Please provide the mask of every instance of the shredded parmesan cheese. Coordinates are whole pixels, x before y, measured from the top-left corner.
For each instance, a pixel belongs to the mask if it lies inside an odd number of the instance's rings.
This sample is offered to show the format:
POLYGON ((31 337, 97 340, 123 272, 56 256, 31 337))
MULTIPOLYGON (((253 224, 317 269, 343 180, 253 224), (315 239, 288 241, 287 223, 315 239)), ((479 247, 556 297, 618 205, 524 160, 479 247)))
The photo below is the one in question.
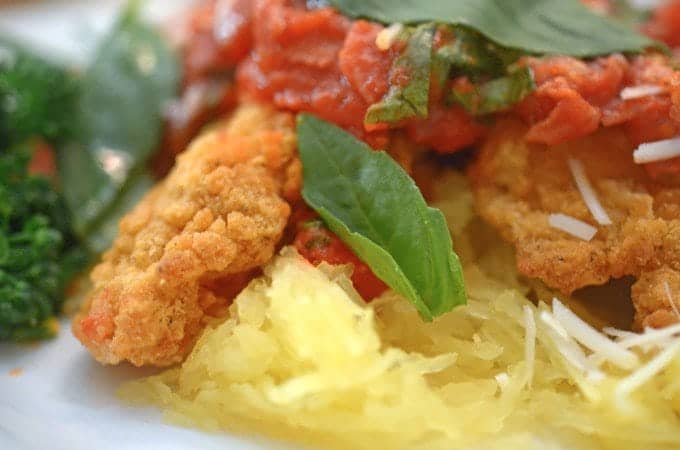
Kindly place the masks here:
POLYGON ((635 333, 631 331, 621 330, 616 328, 610 327, 606 327, 602 329, 604 333, 610 336, 618 338, 627 338, 635 336, 638 336, 638 333, 635 333))
POLYGON ((395 23, 384 29, 379 32, 376 38, 375 43, 379 50, 386 51, 392 47, 397 38, 404 28, 401 23, 395 23))
POLYGON ((680 340, 676 342, 662 351, 642 367, 621 381, 615 389, 616 401, 621 409, 630 409, 628 402, 628 395, 644 384, 670 364, 673 360, 680 352, 680 340))
POLYGON ((658 85, 637 85, 639 86, 627 87, 621 91, 620 96, 621 99, 626 100, 640 98, 653 95, 662 94, 666 92, 666 88, 658 85))
POLYGON ((576 315, 556 298, 554 298, 552 306, 553 310, 553 316, 569 334, 572 338, 604 359, 623 369, 631 370, 639 365, 639 359, 635 354, 619 345, 595 329, 576 315))
POLYGON ((498 385, 502 390, 506 388, 508 386, 510 379, 508 374, 504 372, 498 374, 494 377, 496 380, 498 385))
POLYGON ((548 220, 550 226, 565 232, 573 236, 586 241, 591 241, 597 232, 597 229, 587 223, 567 215, 559 213, 555 214, 550 214, 548 220))
POLYGON ((669 285, 667 281, 664 281, 664 287, 669 303, 673 310, 676 317, 680 318, 680 313, 672 295, 672 293, 669 285))
POLYGON ((225 42, 232 38, 235 30, 234 21, 234 8, 235 0, 218 0, 215 6, 215 17, 213 23, 213 35, 216 40, 221 43, 225 42))
POLYGON ((546 328, 547 334, 553 342, 558 352, 563 356, 565 360, 575 368, 591 382, 596 382, 605 378, 605 375, 588 359, 580 346, 571 338, 567 332, 554 317, 553 315, 546 311, 542 311, 539 317, 548 327, 546 328))
POLYGON ((673 138, 659 141, 641 144, 633 153, 634 162, 637 164, 645 164, 653 162, 662 161, 678 157, 680 157, 680 138, 673 138))
POLYGON ((542 311, 539 316, 542 321, 547 325, 561 337, 565 339, 569 339, 569 334, 555 318, 547 311, 542 311))
POLYGON ((665 346, 668 339, 676 334, 680 334, 680 324, 676 324, 671 326, 659 329, 646 329, 644 333, 640 334, 634 334, 633 336, 619 340, 618 344, 625 348, 639 347, 641 348, 648 345, 657 346, 665 346))
POLYGON ((589 180, 586 175, 583 165, 579 160, 573 159, 568 159, 568 165, 577 187, 585 203, 595 220, 601 225, 611 225, 612 221, 611 220, 598 198, 589 180))

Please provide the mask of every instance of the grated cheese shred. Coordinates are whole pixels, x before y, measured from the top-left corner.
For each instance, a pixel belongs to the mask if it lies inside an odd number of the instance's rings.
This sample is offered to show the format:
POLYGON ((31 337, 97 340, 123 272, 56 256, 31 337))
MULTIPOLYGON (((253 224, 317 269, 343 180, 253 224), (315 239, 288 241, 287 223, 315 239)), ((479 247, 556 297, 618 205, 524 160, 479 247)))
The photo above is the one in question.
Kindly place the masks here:
POLYGON ((505 372, 500 372, 502 373, 499 373, 494 377, 498 385, 501 389, 502 390, 506 389, 510 383, 510 379, 509 375, 505 372))
POLYGON ((560 213, 550 214, 548 218, 549 225, 553 227, 585 241, 591 241, 597 232, 597 229, 589 224, 573 217, 560 213))
POLYGON ((386 51, 390 49, 404 29, 404 26, 400 23, 394 23, 379 32, 376 38, 375 43, 379 50, 386 51))
POLYGON ((627 87, 622 90, 620 94, 620 98, 624 100, 635 99, 655 95, 667 93, 667 89, 665 87, 657 85, 639 85, 637 86, 627 87))
POLYGON ((578 160, 570 158, 567 162, 577 187, 581 195, 581 196, 593 217, 600 225, 611 225, 612 221, 604 208, 600 202, 586 174, 582 163, 578 160))
POLYGON ((676 317, 680 318, 680 312, 674 300, 668 281, 664 281, 664 288, 670 305, 676 317))
POLYGON ((634 162, 637 164, 644 164, 672 159, 680 156, 680 138, 670 139, 640 144, 633 154, 634 162))
POLYGON ((609 361, 623 369, 630 370, 639 366, 639 359, 634 353, 622 347, 595 329, 580 318, 555 297, 552 304, 554 317, 569 334, 569 336, 604 359, 609 361))
POLYGON ((604 379, 604 374, 589 360, 581 347, 575 342, 564 328, 555 318, 552 314, 547 311, 542 311, 539 317, 548 327, 548 335, 553 342, 557 350, 569 364, 579 371, 590 382, 597 382, 604 379))
POLYGON ((625 348, 630 348, 637 347, 645 349, 647 347, 663 347, 667 345, 668 339, 680 333, 680 324, 676 324, 660 329, 654 329, 648 328, 641 334, 634 334, 631 336, 622 338, 618 342, 618 344, 625 348))
POLYGON ((663 350, 646 364, 619 382, 615 390, 617 404, 622 410, 626 411, 632 409, 628 397, 631 393, 649 381, 671 363, 676 356, 680 355, 680 341, 676 341, 671 345, 663 350))

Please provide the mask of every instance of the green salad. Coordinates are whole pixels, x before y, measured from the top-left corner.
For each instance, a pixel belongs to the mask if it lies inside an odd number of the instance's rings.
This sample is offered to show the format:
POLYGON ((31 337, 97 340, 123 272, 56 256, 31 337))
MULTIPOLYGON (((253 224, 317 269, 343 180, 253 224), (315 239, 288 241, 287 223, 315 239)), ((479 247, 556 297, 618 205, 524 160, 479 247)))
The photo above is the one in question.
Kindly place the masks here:
POLYGON ((154 183, 145 166, 161 138, 163 106, 176 94, 181 71, 176 56, 156 30, 140 21, 136 6, 130 6, 109 35, 102 40, 90 65, 81 72, 37 56, 10 39, 0 37, 0 340, 25 341, 52 337, 57 329, 55 317, 60 311, 70 284, 112 241, 120 215, 154 183))

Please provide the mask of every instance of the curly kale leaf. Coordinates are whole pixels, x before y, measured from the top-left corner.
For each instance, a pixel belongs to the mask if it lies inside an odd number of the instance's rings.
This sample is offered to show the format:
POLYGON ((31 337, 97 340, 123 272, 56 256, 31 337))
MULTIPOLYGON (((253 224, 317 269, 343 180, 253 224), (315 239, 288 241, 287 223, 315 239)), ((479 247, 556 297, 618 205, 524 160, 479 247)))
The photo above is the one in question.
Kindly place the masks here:
POLYGON ((60 143, 76 134, 74 119, 79 89, 77 80, 68 71, 30 54, 16 45, 4 40, 0 39, 0 151, 5 150, 10 146, 19 144, 32 137, 38 136, 52 143, 60 143))
POLYGON ((87 263, 87 255, 78 247, 70 230, 68 213, 62 199, 46 178, 30 175, 27 170, 30 154, 27 148, 22 147, 0 154, 0 339, 27 340, 49 337, 56 331, 50 320, 61 308, 67 283, 87 263))

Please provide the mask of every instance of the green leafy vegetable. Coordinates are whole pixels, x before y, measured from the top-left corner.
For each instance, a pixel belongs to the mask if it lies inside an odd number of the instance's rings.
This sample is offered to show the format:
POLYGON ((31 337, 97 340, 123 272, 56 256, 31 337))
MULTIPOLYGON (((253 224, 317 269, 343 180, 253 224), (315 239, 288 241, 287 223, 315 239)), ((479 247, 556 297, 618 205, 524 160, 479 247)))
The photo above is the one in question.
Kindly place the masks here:
POLYGON ((78 91, 78 84, 67 71, 30 54, 15 44, 6 40, 0 40, 0 149, 21 143, 34 136, 39 136, 51 142, 62 141, 75 134, 73 118, 75 114, 78 91))
POLYGON ((458 76, 463 75, 468 77, 473 81, 486 80, 490 78, 505 76, 507 68, 518 60, 522 54, 518 51, 500 46, 490 41, 478 32, 460 26, 454 27, 449 26, 447 32, 455 37, 434 51, 434 63, 438 78, 442 82, 448 79, 452 71, 458 76))
POLYGON ((535 86, 531 69, 527 67, 523 67, 514 71, 510 75, 492 80, 475 87, 472 92, 459 92, 453 89, 449 99, 461 105, 469 112, 474 115, 484 115, 504 110, 525 98, 530 93, 534 90, 535 86))
POLYGON ((466 26, 479 32, 500 45, 533 54, 560 54, 584 57, 602 55, 617 52, 637 52, 660 44, 632 30, 623 24, 592 12, 575 0, 430 0, 426 1, 406 0, 329 0, 331 4, 348 16, 366 18, 384 23, 416 24, 426 22, 434 22, 466 26))
POLYGON ((13 44, 0 42, 0 339, 24 340, 48 337, 56 332, 53 316, 60 311, 67 283, 87 264, 90 254, 81 244, 87 244, 88 250, 101 251, 109 245, 114 236, 118 218, 153 184, 143 166, 160 139, 162 106, 174 95, 179 80, 178 65, 174 55, 155 31, 137 21, 134 10, 130 9, 108 39, 104 41, 91 67, 82 79, 58 67, 31 55, 13 44), (50 180, 29 174, 28 167, 32 157, 33 137, 44 139, 57 148, 63 197, 54 187, 50 180))
POLYGON ((27 168, 31 152, 26 146, 16 149, 6 150, 0 157, 0 339, 26 340, 50 337, 56 330, 50 323, 50 319, 60 310, 66 286, 72 277, 85 266, 88 256, 77 244, 70 230, 68 212, 62 200, 46 178, 28 175, 27 168))
POLYGON ((397 123, 403 120, 416 117, 426 118, 428 114, 428 105, 431 68, 432 48, 435 26, 431 24, 421 26, 409 32, 406 48, 402 55, 396 60, 392 68, 392 74, 399 73, 401 78, 407 78, 407 83, 403 86, 393 84, 384 99, 380 102, 373 105, 368 109, 365 119, 365 123, 397 123))
POLYGON ((89 244, 93 251, 102 251, 111 241, 96 235, 102 227, 110 227, 111 222, 116 223, 124 211, 117 207, 123 196, 143 193, 138 179, 147 160, 158 144, 162 131, 162 111, 165 104, 175 95, 180 77, 179 66, 176 56, 156 31, 138 20, 134 10, 129 10, 101 46, 93 63, 84 76, 79 108, 79 118, 83 135, 81 139, 60 152, 59 169, 64 179, 77 179, 78 183, 65 183, 64 195, 73 212, 75 232, 89 244))
POLYGON ((636 28, 649 19, 651 15, 651 11, 648 9, 640 9, 632 6, 630 0, 614 0, 610 2, 611 9, 610 16, 624 24, 632 28, 636 28))
POLYGON ((430 92, 430 79, 435 80, 441 88, 445 88, 451 78, 465 76, 475 84, 472 92, 452 92, 447 100, 460 104, 473 114, 481 115, 506 109, 522 99, 534 89, 533 79, 529 69, 517 69, 514 65, 521 55, 518 51, 506 48, 493 43, 477 32, 463 28, 431 23, 408 29, 404 34, 407 44, 403 54, 393 63, 392 74, 397 74, 397 79, 407 79, 408 83, 403 86, 393 85, 383 100, 369 107, 364 121, 369 124, 378 123, 398 124, 404 120, 415 118, 427 118, 430 92), (432 49, 435 30, 441 33, 440 44, 437 49, 432 49))
POLYGON ((3 40, 0 44, 0 339, 27 340, 51 337, 56 331, 53 317, 61 308, 67 283, 87 264, 90 255, 79 246, 71 230, 69 212, 61 196, 47 178, 29 175, 28 168, 36 143, 32 138, 39 138, 57 145, 73 137, 78 131, 73 119, 79 92, 77 80, 68 72, 29 53, 13 43, 3 40))
POLYGON ((303 196, 306 202, 317 211, 333 232, 352 248, 359 257, 369 265, 375 274, 393 289, 411 300, 425 320, 429 320, 465 302, 465 293, 460 263, 452 248, 451 238, 444 217, 439 210, 428 207, 414 182, 386 153, 373 151, 366 145, 344 131, 311 115, 302 114, 298 118, 297 132, 304 173, 303 196))

